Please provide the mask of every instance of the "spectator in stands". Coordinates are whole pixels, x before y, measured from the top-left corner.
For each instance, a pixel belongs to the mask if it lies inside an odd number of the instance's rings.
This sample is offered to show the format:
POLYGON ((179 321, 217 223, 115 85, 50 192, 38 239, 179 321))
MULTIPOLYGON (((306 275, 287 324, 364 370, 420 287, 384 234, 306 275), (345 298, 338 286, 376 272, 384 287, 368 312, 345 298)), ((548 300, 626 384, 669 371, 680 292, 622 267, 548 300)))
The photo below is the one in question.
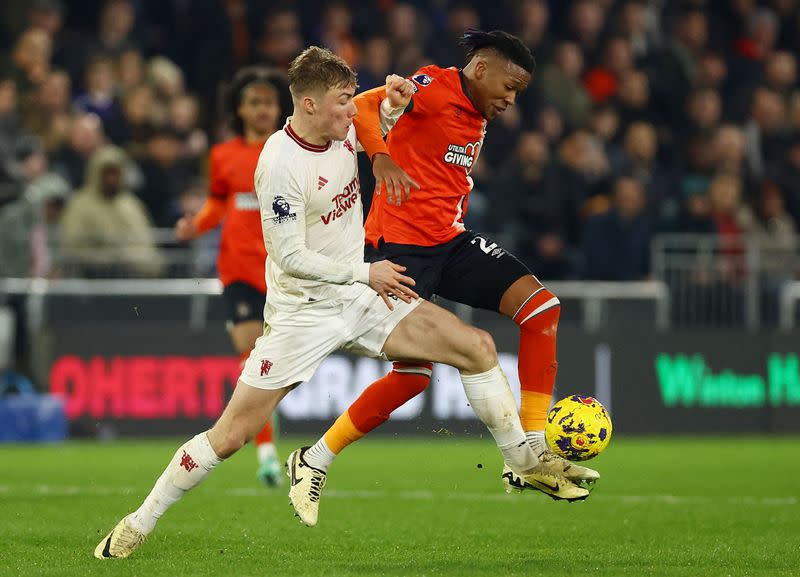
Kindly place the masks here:
POLYGON ((289 7, 279 7, 265 14, 263 21, 263 26, 261 36, 256 48, 255 59, 260 62, 278 67, 283 70, 287 70, 290 62, 304 48, 304 43, 300 28, 300 23, 297 13, 289 7))
POLYGON ((747 192, 753 188, 753 180, 749 172, 745 156, 745 134, 737 125, 726 124, 719 127, 714 138, 713 145, 714 171, 737 175, 741 180, 747 192))
POLYGON ((105 138, 102 123, 95 114, 81 114, 74 117, 69 128, 68 139, 63 145, 52 154, 52 162, 54 170, 66 178, 73 188, 79 187, 85 180, 85 171, 89 158, 105 143, 105 138))
POLYGON ((124 187, 127 158, 122 150, 113 146, 104 146, 92 155, 85 184, 67 204, 62 221, 65 255, 86 276, 106 276, 116 274, 140 276, 151 276, 159 274, 163 270, 164 261, 156 246, 151 221, 145 207, 137 197, 124 187))
POLYGON ((613 36, 605 42, 603 59, 600 63, 587 71, 583 78, 583 83, 586 91, 594 103, 603 103, 616 96, 619 90, 620 79, 633 70, 633 58, 630 44, 623 36, 613 36))
POLYGON ((153 89, 146 83, 132 88, 122 99, 122 113, 115 119, 109 123, 108 132, 110 139, 117 145, 125 149, 132 158, 137 161, 145 155, 147 140, 155 123, 154 119, 155 99, 153 89))
POLYGON ((104 124, 105 129, 120 114, 116 96, 114 61, 109 57, 99 56, 92 59, 89 63, 86 71, 85 90, 78 94, 73 103, 76 110, 83 112, 96 114, 104 124))
POLYGON ((359 90, 367 90, 384 85, 386 76, 391 73, 391 65, 392 61, 391 44, 385 36, 376 35, 369 38, 365 41, 363 53, 358 70, 358 74, 359 90))
POLYGON ((38 135, 42 140, 47 152, 53 152, 61 146, 67 138, 71 119, 71 81, 65 70, 52 70, 40 86, 25 115, 25 131, 38 135))
POLYGON ((4 178, 7 163, 11 160, 15 143, 22 133, 21 126, 21 116, 18 109, 18 95, 15 81, 10 78, 4 78, 0 75, 0 180, 4 178))
POLYGON ((117 58, 115 62, 116 70, 116 84, 119 97, 123 97, 132 90, 145 82, 145 65, 143 57, 140 51, 136 49, 129 49, 122 52, 117 58))
POLYGON ((563 225, 564 238, 571 246, 577 246, 580 238, 580 223, 582 219, 608 208, 607 198, 600 193, 605 189, 606 180, 610 174, 609 163, 599 139, 587 131, 579 130, 571 133, 561 143, 558 150, 558 161, 555 166, 559 189, 558 202, 555 211, 563 225))
POLYGON ((319 43, 341 57, 353 68, 358 66, 361 56, 361 48, 353 34, 352 25, 352 14, 347 4, 342 0, 333 0, 325 3, 318 35, 319 43))
POLYGON ((145 205, 156 227, 172 227, 182 215, 179 205, 179 198, 181 194, 196 177, 198 170, 197 164, 190 159, 182 159, 182 143, 178 134, 170 127, 153 128, 147 141, 146 154, 139 162, 144 181, 137 194, 145 205))
MULTIPOLYGON (((173 99, 169 108, 169 125, 178 137, 181 143, 180 157, 187 160, 198 161, 200 156, 208 152, 208 139, 204 131, 199 128, 200 114, 200 106, 197 98, 190 94, 183 94, 173 99)), ((280 123, 285 119, 279 119, 280 123)))
MULTIPOLYGON (((388 14, 387 23, 388 36, 392 45, 392 49, 395 59, 393 67, 393 72, 407 77, 428 62, 422 47, 427 33, 423 28, 424 24, 416 8, 408 2, 397 2, 388 14)), ((450 63, 436 63, 442 66, 455 65, 461 65, 461 61, 450 63)))
POLYGON ((659 121, 650 102, 650 85, 648 77, 645 73, 633 69, 621 78, 618 98, 621 124, 624 129, 632 122, 641 121, 645 122, 650 121, 655 122, 659 121))
POLYGON ((523 0, 519 5, 519 10, 516 22, 517 28, 515 33, 529 48, 535 56, 538 63, 550 61, 552 48, 552 39, 549 33, 548 26, 550 19, 550 10, 548 4, 545 0, 523 0))
POLYGON ((134 27, 136 20, 136 12, 132 3, 128 0, 107 0, 102 9, 100 16, 97 34, 88 52, 96 56, 103 56, 115 59, 126 51, 138 48, 137 43, 133 35, 134 27))
POLYGON ((542 93, 560 112, 568 127, 573 128, 582 128, 588 124, 591 107, 591 102, 580 80, 584 66, 583 56, 578 46, 571 42, 561 42, 555 48, 555 54, 553 63, 545 67, 541 75, 540 83, 542 93))
POLYGON ((601 37, 605 21, 604 4, 595 0, 578 0, 570 5, 568 37, 576 42, 583 55, 583 59, 591 66, 597 63, 601 53, 601 37))
POLYGON ((765 267, 773 271, 786 269, 786 258, 792 256, 797 247, 797 229, 795 221, 786 211, 783 193, 779 186, 774 181, 765 181, 760 188, 756 205, 755 218, 750 228, 755 237, 759 242, 759 246, 763 253, 765 267))
POLYGON ((725 173, 721 173, 714 176, 710 183, 709 190, 709 196, 711 203, 711 216, 715 223, 717 232, 725 241, 737 244, 753 225, 753 218, 752 211, 742 203, 742 182, 737 176, 725 173))
POLYGON ((625 175, 617 178, 613 185, 613 207, 607 212, 593 216, 585 223, 583 231, 583 241, 585 264, 585 278, 597 280, 642 280, 648 277, 651 233, 651 226, 645 210, 646 206, 645 192, 641 183, 635 178, 625 175))
POLYGON ((78 81, 82 78, 86 59, 86 39, 76 31, 64 28, 64 21, 66 14, 66 6, 62 0, 34 0, 29 4, 28 17, 28 22, 31 27, 44 30, 50 38, 52 45, 52 53, 51 62, 52 66, 65 71, 70 79, 78 81))
POLYGON ((540 132, 523 132, 519 137, 515 153, 498 172, 490 187, 490 198, 503 200, 490 203, 487 227, 502 244, 512 247, 515 254, 542 278, 553 279, 566 277, 570 272, 565 253, 566 248, 563 238, 563 216, 559 211, 561 190, 558 183, 555 167, 550 161, 550 155, 546 140, 540 132))
POLYGON ((710 134, 716 131, 719 125, 722 115, 722 104, 719 95, 715 90, 708 88, 701 88, 694 91, 689 95, 687 107, 689 124, 688 128, 690 132, 705 134, 710 134))
POLYGON ((635 122, 629 126, 624 138, 624 150, 621 161, 615 169, 616 174, 628 174, 640 181, 644 188, 646 196, 646 204, 649 213, 657 220, 676 216, 679 208, 679 201, 673 192, 674 186, 666 170, 662 167, 657 158, 658 148, 657 136, 654 126, 645 122, 635 122))
POLYGON ((778 182, 784 193, 784 198, 787 211, 793 219, 796 224, 800 225, 800 132, 795 132, 777 172, 778 176, 778 182))
POLYGON ((752 175, 759 180, 765 177, 768 173, 776 168, 775 162, 783 157, 786 143, 784 129, 785 107, 784 103, 778 94, 768 88, 760 87, 754 92, 750 117, 744 128, 745 132, 748 168, 752 175))
POLYGON ((643 62, 651 55, 654 49, 653 35, 650 26, 652 22, 648 18, 648 8, 646 0, 624 0, 618 12, 617 33, 625 37, 629 42, 634 61, 643 62))
POLYGON ((797 61, 795 55, 789 52, 781 51, 771 53, 766 61, 764 68, 764 82, 767 87, 774 91, 783 98, 785 103, 788 105, 792 94, 797 82, 797 61))
POLYGON ((458 1, 449 5, 446 16, 446 28, 429 39, 429 45, 427 51, 433 61, 442 66, 462 66, 463 56, 463 49, 458 45, 458 40, 465 30, 481 28, 480 17, 472 2, 458 1))
POLYGON ((49 71, 52 47, 51 39, 45 31, 38 28, 28 28, 19 37, 10 55, 0 61, 0 76, 13 79, 17 86, 21 107, 24 109, 30 96, 45 79, 49 71))
POLYGON ((678 16, 672 35, 667 40, 667 44, 664 50, 654 57, 654 62, 653 87, 654 99, 665 112, 665 121, 671 126, 681 126, 685 118, 685 101, 691 89, 698 63, 707 47, 708 37, 708 21, 705 13, 697 9, 689 9, 678 16))

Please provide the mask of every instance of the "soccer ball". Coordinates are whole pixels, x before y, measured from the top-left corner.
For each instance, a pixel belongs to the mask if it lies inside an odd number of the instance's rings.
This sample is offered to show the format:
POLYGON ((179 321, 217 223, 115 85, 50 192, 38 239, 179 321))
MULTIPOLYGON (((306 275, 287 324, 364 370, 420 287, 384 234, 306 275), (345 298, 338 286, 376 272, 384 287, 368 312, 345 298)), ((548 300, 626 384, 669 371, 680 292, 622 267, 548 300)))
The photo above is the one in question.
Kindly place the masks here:
POLYGON ((594 457, 604 450, 609 443, 612 432, 612 424, 606 409, 594 397, 573 395, 557 402, 549 411, 545 427, 546 440, 552 451, 566 459, 574 461, 584 461, 594 457))

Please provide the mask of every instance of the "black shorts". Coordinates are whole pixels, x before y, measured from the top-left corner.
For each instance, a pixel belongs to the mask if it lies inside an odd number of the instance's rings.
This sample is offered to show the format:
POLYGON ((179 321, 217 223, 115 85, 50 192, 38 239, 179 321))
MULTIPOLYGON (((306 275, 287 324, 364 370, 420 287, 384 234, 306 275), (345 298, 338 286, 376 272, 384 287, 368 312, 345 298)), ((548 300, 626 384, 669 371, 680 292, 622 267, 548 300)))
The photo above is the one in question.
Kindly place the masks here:
POLYGON ((248 321, 263 321, 263 316, 266 294, 249 284, 237 281, 228 285, 223 288, 223 298, 225 301, 227 317, 227 321, 230 325, 234 325, 248 321))
POLYGON ((434 295, 474 307, 498 312, 502 296, 511 285, 519 279, 532 273, 526 266, 488 237, 470 231, 466 231, 447 243, 430 247, 380 242, 377 248, 367 245, 365 249, 365 261, 372 262, 386 259, 406 267, 405 274, 416 281, 414 289, 422 298, 429 299, 434 295))

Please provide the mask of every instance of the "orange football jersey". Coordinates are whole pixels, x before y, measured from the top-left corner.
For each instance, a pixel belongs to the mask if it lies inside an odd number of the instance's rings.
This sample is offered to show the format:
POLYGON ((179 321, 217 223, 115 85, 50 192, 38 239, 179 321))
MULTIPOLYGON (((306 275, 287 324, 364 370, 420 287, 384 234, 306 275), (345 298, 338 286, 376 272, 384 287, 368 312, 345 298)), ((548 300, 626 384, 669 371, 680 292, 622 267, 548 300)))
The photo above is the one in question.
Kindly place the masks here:
MULTIPOLYGON (((460 71, 455 68, 441 68, 433 65, 422 68, 411 77, 415 89, 411 110, 404 113, 387 136, 386 145, 392 158, 420 187, 400 206, 388 205, 384 196, 374 198, 365 226, 367 242, 376 246, 381 236, 386 242, 424 246, 431 246, 448 242, 464 230, 463 218, 467 210, 468 196, 472 188, 472 181, 469 175, 483 143, 486 123, 481 113, 477 111, 465 92, 460 71)), ((365 145, 370 155, 374 152, 365 145)))
POLYGON ((217 266, 220 279, 225 286, 240 280, 266 293, 265 269, 266 251, 263 239, 259 204, 254 189, 254 173, 264 143, 250 144, 238 137, 212 147, 210 155, 210 195, 212 199, 225 200, 225 209, 217 266))

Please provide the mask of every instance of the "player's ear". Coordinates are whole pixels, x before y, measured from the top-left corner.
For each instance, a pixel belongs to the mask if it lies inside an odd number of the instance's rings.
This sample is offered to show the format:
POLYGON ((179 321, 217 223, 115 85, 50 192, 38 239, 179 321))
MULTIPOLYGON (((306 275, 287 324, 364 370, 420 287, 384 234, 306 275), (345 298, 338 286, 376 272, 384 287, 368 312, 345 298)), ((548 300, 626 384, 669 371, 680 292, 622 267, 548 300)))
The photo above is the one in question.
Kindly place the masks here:
POLYGON ((307 95, 303 97, 302 103, 304 112, 310 115, 315 114, 316 108, 316 103, 313 97, 307 95))
POLYGON ((487 61, 483 58, 478 58, 476 64, 474 74, 476 79, 481 80, 485 77, 488 67, 487 61))

